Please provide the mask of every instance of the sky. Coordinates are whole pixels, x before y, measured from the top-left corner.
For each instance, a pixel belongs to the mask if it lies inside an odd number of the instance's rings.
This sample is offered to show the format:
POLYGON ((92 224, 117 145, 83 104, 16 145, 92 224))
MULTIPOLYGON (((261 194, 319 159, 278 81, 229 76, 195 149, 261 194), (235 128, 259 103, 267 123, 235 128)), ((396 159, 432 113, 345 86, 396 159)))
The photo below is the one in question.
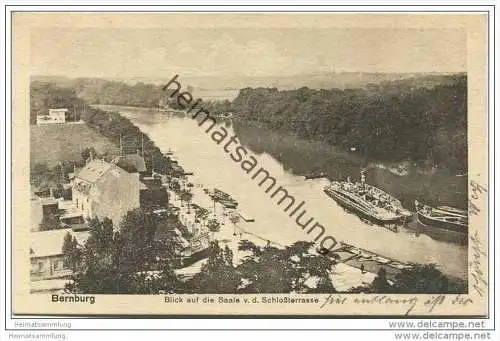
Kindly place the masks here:
POLYGON ((466 68, 466 36, 464 31, 459 29, 427 29, 307 28, 211 28, 202 29, 152 28, 141 29, 121 28, 39 28, 31 30, 30 41, 31 75, 58 75, 72 77, 159 77, 175 73, 187 76, 252 77, 273 77, 330 72, 393 72, 397 73, 436 72, 464 72, 466 68))

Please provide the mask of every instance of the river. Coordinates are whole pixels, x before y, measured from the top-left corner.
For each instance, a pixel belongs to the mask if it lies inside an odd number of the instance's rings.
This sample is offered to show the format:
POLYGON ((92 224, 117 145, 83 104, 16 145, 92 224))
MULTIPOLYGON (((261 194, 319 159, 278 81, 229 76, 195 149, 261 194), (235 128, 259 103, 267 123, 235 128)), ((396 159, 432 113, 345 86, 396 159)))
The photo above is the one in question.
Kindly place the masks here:
MULTIPOLYGON (((326 179, 305 180, 301 174, 321 170, 330 176, 358 178, 362 161, 350 153, 338 150, 321 142, 306 141, 287 134, 249 126, 223 122, 231 136, 236 129, 240 142, 258 158, 259 165, 268 170, 276 180, 300 201, 305 201, 308 216, 312 216, 326 228, 328 234, 337 239, 400 261, 425 264, 434 263, 446 274, 467 279, 467 247, 456 244, 435 240, 424 234, 418 234, 412 229, 403 229, 396 233, 382 227, 367 224, 354 215, 347 213, 323 192, 323 187, 328 183, 326 179)), ((232 195, 239 203, 239 207, 246 215, 255 219, 254 223, 248 225, 252 233, 280 244, 286 245, 298 240, 311 240, 313 236, 308 235, 272 201, 256 181, 251 179, 223 150, 223 146, 215 143, 198 125, 196 121, 189 118, 172 116, 147 109, 111 106, 99 106, 103 110, 117 111, 128 118, 153 140, 162 151, 173 151, 185 169, 194 172, 191 181, 209 188, 216 187, 232 195)), ((445 174, 424 174, 410 169, 408 175, 395 175, 388 168, 377 163, 369 163, 368 182, 380 187, 399 198, 408 206, 416 197, 460 206, 465 196, 463 180, 445 174)))

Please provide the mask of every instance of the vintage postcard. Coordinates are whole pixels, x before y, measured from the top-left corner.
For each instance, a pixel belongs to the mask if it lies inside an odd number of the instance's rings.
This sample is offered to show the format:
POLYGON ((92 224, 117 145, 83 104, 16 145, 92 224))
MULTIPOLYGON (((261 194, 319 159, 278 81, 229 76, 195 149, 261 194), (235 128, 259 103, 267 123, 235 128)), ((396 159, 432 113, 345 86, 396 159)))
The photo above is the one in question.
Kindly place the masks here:
POLYGON ((26 12, 12 12, 12 308, 15 315, 99 316, 134 315, 184 316, 386 316, 487 317, 489 304, 488 198, 491 192, 488 180, 488 13, 318 13, 26 12))

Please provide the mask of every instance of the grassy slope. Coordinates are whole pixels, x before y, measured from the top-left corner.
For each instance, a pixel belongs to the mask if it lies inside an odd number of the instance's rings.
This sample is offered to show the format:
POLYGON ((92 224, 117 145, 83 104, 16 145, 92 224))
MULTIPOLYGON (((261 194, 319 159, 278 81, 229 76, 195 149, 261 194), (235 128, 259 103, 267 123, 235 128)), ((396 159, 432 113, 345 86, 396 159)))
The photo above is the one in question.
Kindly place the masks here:
POLYGON ((57 125, 35 126, 30 126, 30 166, 32 167, 37 163, 46 163, 50 167, 56 165, 58 161, 74 161, 81 160, 81 152, 87 147, 94 147, 98 154, 104 153, 118 155, 119 149, 109 139, 92 130, 85 124, 66 124, 64 125, 57 125))

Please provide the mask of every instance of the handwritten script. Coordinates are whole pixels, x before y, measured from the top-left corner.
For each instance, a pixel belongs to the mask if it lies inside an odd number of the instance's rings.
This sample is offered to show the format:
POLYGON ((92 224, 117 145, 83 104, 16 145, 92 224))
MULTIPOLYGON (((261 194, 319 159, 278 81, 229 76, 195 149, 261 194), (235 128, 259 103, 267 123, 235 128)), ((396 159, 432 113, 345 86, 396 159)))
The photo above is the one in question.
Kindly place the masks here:
POLYGON ((483 273, 482 265, 485 260, 487 256, 480 239, 478 235, 477 229, 470 237, 472 254, 470 263, 471 269, 471 275, 473 279, 472 288, 482 297, 484 296, 487 287, 487 283, 484 272, 483 273))
MULTIPOLYGON (((487 254, 485 250, 485 245, 482 243, 478 229, 469 231, 471 249, 472 253, 470 263, 471 276, 473 280, 472 287, 475 292, 482 297, 484 297, 487 287, 487 283, 483 269, 483 265, 487 258, 487 254)), ((469 200, 469 216, 478 215, 481 211, 484 205, 484 199, 487 189, 476 181, 472 180, 470 182, 471 190, 469 200)))
POLYGON ((350 296, 330 294, 321 302, 320 308, 324 309, 329 306, 339 306, 351 304, 370 306, 379 306, 383 307, 392 306, 396 306, 401 307, 401 313, 405 315, 410 315, 414 311, 418 314, 433 313, 437 307, 444 304, 446 305, 450 304, 454 306, 465 306, 473 303, 472 299, 466 295, 435 295, 424 298, 417 296, 378 295, 359 295, 348 297, 350 296))
POLYGON ((478 215, 481 211, 482 198, 483 198, 480 194, 486 193, 487 189, 483 186, 473 180, 470 181, 471 189, 471 194, 469 200, 469 215, 478 215))

